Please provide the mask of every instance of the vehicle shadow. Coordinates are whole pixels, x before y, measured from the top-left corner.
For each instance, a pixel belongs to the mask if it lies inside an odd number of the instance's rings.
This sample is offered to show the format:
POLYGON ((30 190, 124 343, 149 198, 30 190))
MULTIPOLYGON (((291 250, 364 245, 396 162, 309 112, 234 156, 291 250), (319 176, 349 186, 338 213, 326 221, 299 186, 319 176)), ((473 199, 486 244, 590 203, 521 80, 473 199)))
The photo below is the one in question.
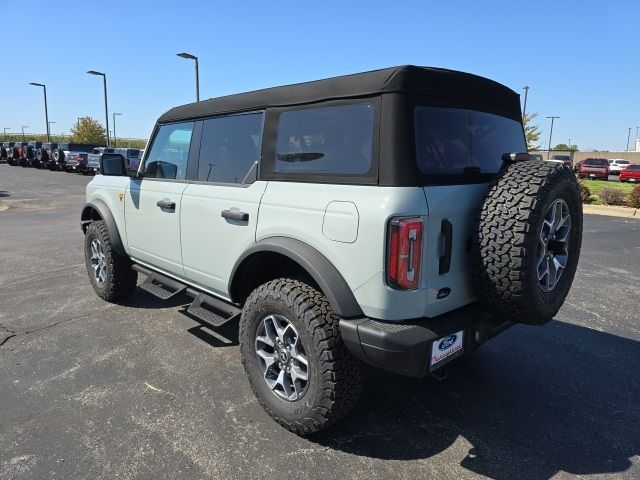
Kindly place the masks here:
POLYGON ((10 196, 9 192, 7 191, 0 191, 0 198, 2 197, 6 197, 10 196))
POLYGON ((330 429, 308 438, 313 442, 356 455, 382 459, 408 460, 429 458, 449 448, 461 436, 471 445, 460 464, 470 471, 493 478, 549 478, 562 471, 574 474, 592 474, 622 472, 631 467, 630 457, 640 454, 640 342, 566 323, 555 321, 543 328, 517 326, 481 348, 472 356, 464 357, 451 366, 447 381, 405 378, 377 370, 369 371, 363 399, 349 417, 330 429))

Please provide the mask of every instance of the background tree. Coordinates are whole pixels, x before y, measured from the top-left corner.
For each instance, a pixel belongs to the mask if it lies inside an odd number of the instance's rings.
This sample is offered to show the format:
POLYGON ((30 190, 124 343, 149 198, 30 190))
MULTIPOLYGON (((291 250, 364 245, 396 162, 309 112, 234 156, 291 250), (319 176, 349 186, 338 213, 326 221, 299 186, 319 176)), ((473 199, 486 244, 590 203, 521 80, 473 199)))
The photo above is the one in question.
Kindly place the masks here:
POLYGON ((73 142, 106 145, 106 130, 99 122, 89 117, 81 117, 71 128, 71 138, 73 142))
POLYGON ((534 113, 524 115, 523 120, 524 127, 528 150, 540 150, 541 146, 538 142, 541 134, 539 125, 532 122, 538 115, 537 111, 534 113))
POLYGON ((577 151, 579 150, 577 145, 573 144, 570 146, 566 144, 562 143, 556 145, 553 149, 553 150, 564 151, 577 151))

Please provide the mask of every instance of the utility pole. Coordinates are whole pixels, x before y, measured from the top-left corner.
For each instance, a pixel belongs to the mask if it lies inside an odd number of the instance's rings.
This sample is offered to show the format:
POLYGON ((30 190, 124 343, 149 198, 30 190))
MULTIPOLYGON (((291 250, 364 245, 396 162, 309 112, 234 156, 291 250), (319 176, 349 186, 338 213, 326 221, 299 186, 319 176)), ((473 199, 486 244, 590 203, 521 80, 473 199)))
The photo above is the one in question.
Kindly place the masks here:
POLYGON ((545 118, 551 119, 551 126, 547 154, 547 159, 549 159, 551 149, 552 141, 552 137, 554 122, 555 119, 559 119, 561 117, 557 116, 549 116, 545 118))
POLYGON ((528 93, 530 87, 528 86, 523 87, 523 88, 525 91, 525 95, 523 109, 523 113, 522 111, 523 118, 524 118, 526 114, 526 110, 528 93))
POLYGON ((629 146, 630 136, 632 128, 633 127, 629 127, 628 130, 628 135, 626 149, 627 153, 629 150, 629 146))

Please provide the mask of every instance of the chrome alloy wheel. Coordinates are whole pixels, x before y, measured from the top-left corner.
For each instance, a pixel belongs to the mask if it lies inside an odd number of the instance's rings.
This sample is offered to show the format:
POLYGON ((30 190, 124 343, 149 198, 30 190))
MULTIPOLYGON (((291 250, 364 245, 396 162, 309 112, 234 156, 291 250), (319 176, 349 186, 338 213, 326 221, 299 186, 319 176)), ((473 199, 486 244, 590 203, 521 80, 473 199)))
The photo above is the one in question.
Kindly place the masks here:
POLYGON ((91 242, 90 246, 91 250, 91 260, 90 258, 91 265, 94 271, 94 278, 98 284, 102 284, 106 281, 107 275, 107 267, 105 254, 104 249, 100 241, 96 237, 91 242))
POLYGON ((569 255, 568 250, 571 225, 571 218, 568 207, 564 200, 558 198, 549 207, 545 215, 539 235, 539 242, 537 258, 537 272, 540 286, 544 292, 551 292, 557 284, 567 264, 569 255))
POLYGON ((275 314, 266 316, 259 324, 256 332, 255 347, 258 362, 265 380, 270 389, 279 397, 287 401, 294 401, 300 399, 306 391, 309 383, 309 365, 305 350, 301 343, 300 336, 296 329, 285 317, 275 314))

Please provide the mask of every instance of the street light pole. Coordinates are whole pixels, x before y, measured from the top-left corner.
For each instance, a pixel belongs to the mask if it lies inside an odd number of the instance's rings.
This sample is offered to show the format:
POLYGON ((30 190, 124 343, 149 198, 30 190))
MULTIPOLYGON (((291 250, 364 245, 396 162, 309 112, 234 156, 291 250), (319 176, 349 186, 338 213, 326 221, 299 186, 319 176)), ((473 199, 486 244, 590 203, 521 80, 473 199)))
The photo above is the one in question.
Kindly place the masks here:
POLYGON ((568 148, 569 146, 569 151, 572 151, 571 144, 571 140, 569 137, 569 141, 568 148))
POLYGON ((29 128, 29 126, 21 126, 22 131, 23 143, 25 140, 25 134, 24 130, 25 128, 29 128))
POLYGON ((195 61, 195 67, 196 87, 196 101, 198 102, 200 101, 199 82, 199 72, 198 57, 194 55, 188 53, 182 52, 184 53, 178 53, 177 56, 181 57, 181 58, 193 60, 195 61))
POLYGON ((116 126, 116 115, 120 116, 121 115, 123 114, 119 113, 113 113, 113 131, 114 143, 114 147, 117 147, 117 143, 116 126))
POLYGON ((49 121, 48 123, 49 127, 48 134, 49 135, 51 128, 51 124, 57 123, 54 121, 49 121))
POLYGON ((4 130, 4 136, 6 142, 7 139, 7 135, 6 131, 11 129, 11 127, 5 127, 4 130))
POLYGON ((629 127, 628 130, 628 135, 626 149, 627 153, 629 150, 629 146, 630 136, 632 128, 633 127, 629 127))
POLYGON ((523 113, 522 111, 523 118, 524 118, 526 114, 526 110, 528 93, 530 87, 528 86, 523 87, 523 88, 525 91, 525 95, 523 109, 523 113))
POLYGON ((46 85, 38 83, 32 82, 31 81, 30 85, 42 87, 44 92, 45 117, 47 132, 46 130, 47 136, 47 140, 49 143, 50 139, 50 133, 48 115, 48 107, 47 100, 46 85))
POLYGON ((549 116, 545 118, 551 119, 551 126, 547 154, 547 159, 549 159, 550 151, 551 151, 552 139, 552 135, 554 123, 554 120, 560 118, 559 116, 549 116))
POLYGON ((108 147, 110 142, 109 135, 108 112, 107 86, 106 75, 105 73, 95 71, 91 70, 86 72, 89 74, 96 75, 103 77, 104 89, 105 114, 106 132, 106 141, 108 147))

